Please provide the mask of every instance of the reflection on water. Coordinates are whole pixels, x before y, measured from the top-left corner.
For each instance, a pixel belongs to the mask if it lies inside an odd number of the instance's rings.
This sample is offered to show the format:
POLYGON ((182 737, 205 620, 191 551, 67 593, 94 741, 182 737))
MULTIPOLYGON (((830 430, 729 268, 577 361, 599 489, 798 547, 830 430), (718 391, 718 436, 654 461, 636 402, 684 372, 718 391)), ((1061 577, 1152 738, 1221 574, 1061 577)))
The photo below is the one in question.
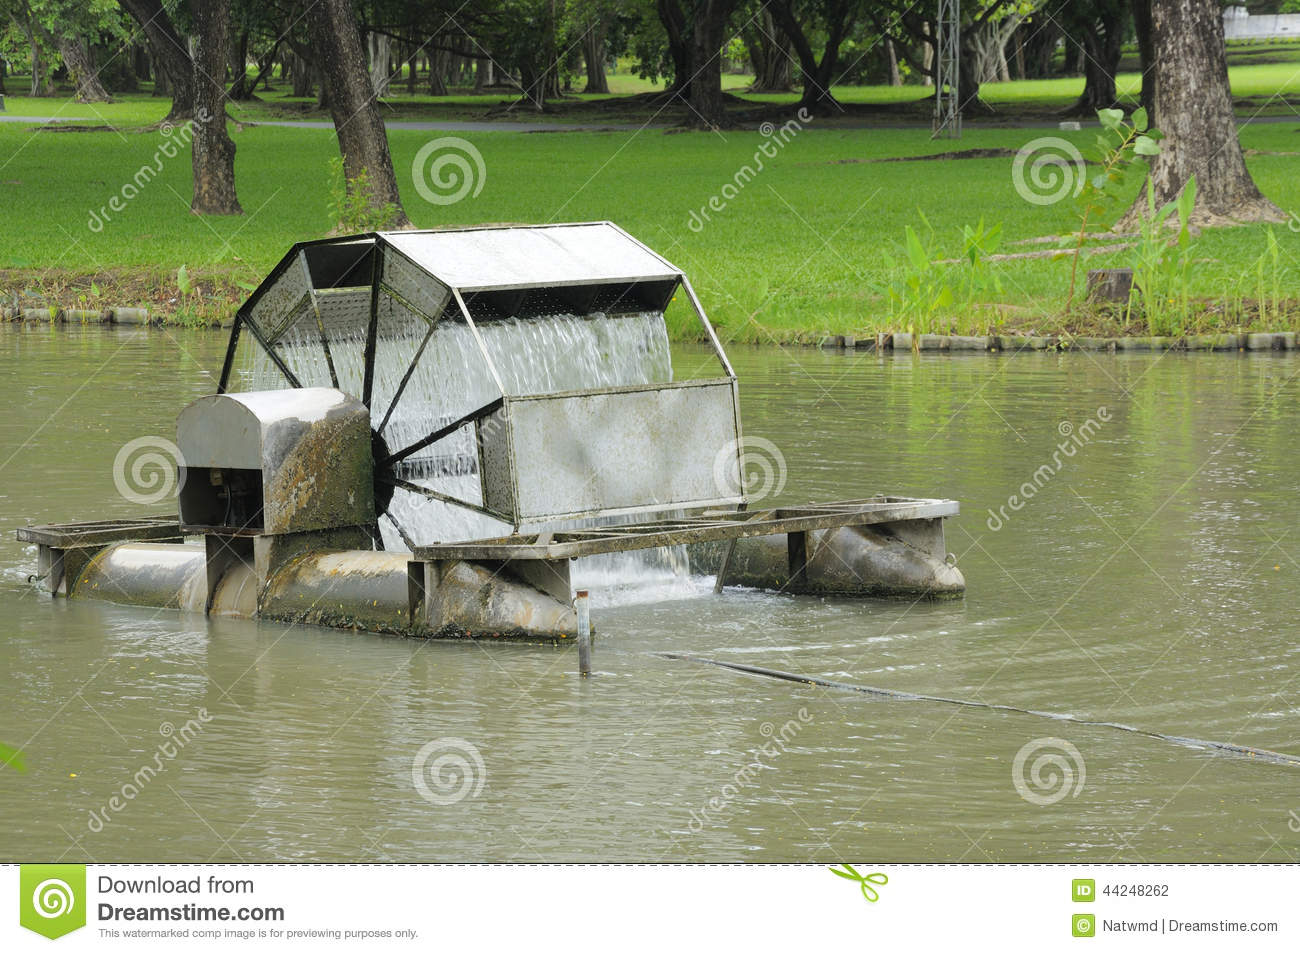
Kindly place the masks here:
POLYGON ((1297 769, 1214 755, 1137 736, 1001 712, 872 699, 659 658, 654 651, 688 652, 897 690, 980 700, 1285 751, 1300 752, 1300 654, 1294 620, 1300 552, 1292 515, 1299 483, 1295 357, 1037 355, 884 359, 806 351, 736 350, 746 433, 771 439, 789 464, 783 502, 859 497, 880 491, 961 499, 947 539, 971 585, 964 602, 857 602, 734 590, 714 598, 705 580, 664 579, 664 599, 635 605, 608 591, 609 567, 584 570, 597 598, 596 679, 578 681, 572 652, 549 647, 428 642, 45 599, 24 585, 36 557, 11 537, 14 524, 139 513, 113 489, 112 458, 131 437, 172 433, 179 407, 213 388, 223 344, 212 335, 0 329, 0 527, 0 742, 25 748, 27 772, 0 768, 6 858, 301 860, 732 860, 1296 860, 1300 841, 1287 822, 1300 803, 1297 769), (1087 767, 1082 790, 1041 806, 1019 795, 1011 773, 1018 751, 1049 736, 1072 743, 1087 767), (467 742, 482 756, 483 787, 448 805, 420 796, 411 763, 428 743, 467 742), (1110 419, 1047 480, 1034 474, 1052 459, 1066 421, 1077 429, 1104 407, 1110 419), (211 716, 171 758, 156 755, 201 709, 211 716), (1014 494, 1030 499, 994 530, 989 517, 1014 494))

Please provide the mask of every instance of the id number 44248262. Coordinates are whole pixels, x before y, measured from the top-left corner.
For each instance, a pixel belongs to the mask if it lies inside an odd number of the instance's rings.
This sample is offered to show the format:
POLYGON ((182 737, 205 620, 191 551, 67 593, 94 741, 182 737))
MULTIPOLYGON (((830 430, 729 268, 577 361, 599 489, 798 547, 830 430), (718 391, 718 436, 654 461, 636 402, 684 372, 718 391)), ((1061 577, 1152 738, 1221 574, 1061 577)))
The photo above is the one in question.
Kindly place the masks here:
POLYGON ((1102 896, 1121 897, 1169 897, 1169 886, 1165 884, 1106 884, 1101 891, 1102 896))

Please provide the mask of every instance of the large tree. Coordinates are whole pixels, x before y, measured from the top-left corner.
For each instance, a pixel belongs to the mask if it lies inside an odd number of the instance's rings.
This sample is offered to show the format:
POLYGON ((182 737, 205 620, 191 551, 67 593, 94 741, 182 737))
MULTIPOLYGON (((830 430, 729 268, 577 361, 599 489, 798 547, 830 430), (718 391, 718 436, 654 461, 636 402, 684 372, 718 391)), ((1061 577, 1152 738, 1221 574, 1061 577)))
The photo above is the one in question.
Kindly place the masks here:
POLYGON ((193 124, 192 153, 194 191, 191 208, 197 214, 243 214, 236 194, 234 174, 235 145, 227 130, 225 79, 228 57, 228 35, 230 0, 204 0, 193 4, 193 17, 197 40, 193 79, 195 91, 195 116, 193 124))
POLYGON ((1129 20, 1131 0, 1091 0, 1063 5, 1059 14, 1066 24, 1067 43, 1077 44, 1082 53, 1085 82, 1084 90, 1069 113, 1094 117, 1098 109, 1114 107, 1117 100, 1116 77, 1129 20))
POLYGON ((722 49, 725 42, 727 23, 739 0, 690 0, 694 10, 693 27, 691 39, 690 89, 687 98, 693 114, 692 125, 705 128, 717 127, 726 124, 724 100, 721 84, 722 66, 722 49))
POLYGON ((668 91, 671 98, 684 98, 691 110, 690 124, 704 129, 726 125, 724 98, 721 87, 722 50, 728 21, 739 4, 739 0, 656 0, 657 11, 666 33, 673 69, 673 82, 668 91))
POLYGON ((759 93, 788 92, 793 89, 793 78, 792 67, 794 56, 789 38, 776 24, 765 2, 760 2, 741 30, 755 75, 750 91, 759 93))
POLYGON ((52 93, 53 89, 42 85, 42 59, 57 51, 68 76, 75 88, 75 99, 81 103, 112 102, 111 97, 100 80, 90 45, 102 36, 121 36, 120 13, 112 0, 19 0, 8 12, 10 17, 21 23, 32 45, 33 95, 52 93))
POLYGON ((840 108, 830 91, 835 75, 840 49, 853 27, 855 18, 859 16, 863 5, 859 0, 817 0, 801 3, 796 0, 768 0, 766 5, 776 23, 790 40, 800 64, 803 88, 800 106, 816 113, 825 113, 840 108), (809 36, 815 28, 824 39, 821 56, 815 55, 809 36))
POLYGON ((355 17, 350 0, 320 0, 310 17, 312 41, 343 159, 344 174, 350 191, 363 175, 368 187, 367 202, 372 209, 381 210, 389 206, 395 209, 388 226, 404 227, 410 224, 401 204, 384 124, 378 110, 355 17))
POLYGON ((76 101, 82 103, 103 103, 112 102, 112 98, 100 81, 97 69, 90 55, 88 44, 84 38, 64 33, 56 38, 56 44, 68 73, 76 89, 76 101))
MULTIPOLYGON (((1150 183, 1158 206, 1177 197, 1192 176, 1196 178, 1196 201, 1192 221, 1204 225, 1251 221, 1285 221, 1285 214, 1261 194, 1247 170, 1238 137, 1229 84, 1221 8, 1217 0, 1151 0, 1156 114, 1165 137, 1151 166, 1150 183)), ((1146 194, 1141 195, 1119 227, 1131 227, 1148 210, 1146 194)))
POLYGON ((172 105, 166 119, 173 121, 192 118, 194 111, 194 66, 187 43, 182 38, 159 0, 119 0, 122 6, 139 25, 149 44, 155 71, 165 74, 172 97, 172 105))

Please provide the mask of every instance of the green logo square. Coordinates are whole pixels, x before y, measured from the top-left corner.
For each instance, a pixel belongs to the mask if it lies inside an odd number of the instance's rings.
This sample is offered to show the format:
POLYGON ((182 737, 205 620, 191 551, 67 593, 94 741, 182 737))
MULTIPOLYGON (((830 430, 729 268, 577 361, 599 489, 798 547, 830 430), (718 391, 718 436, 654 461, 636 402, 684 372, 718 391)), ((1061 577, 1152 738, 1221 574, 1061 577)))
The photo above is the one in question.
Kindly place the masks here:
POLYGON ((86 883, 86 866, 82 864, 32 865, 23 864, 20 869, 19 921, 22 926, 50 939, 56 939, 85 926, 87 898, 86 883))
POLYGON ((1072 900, 1075 902, 1091 902, 1096 900, 1095 880, 1091 879, 1074 879, 1072 882, 1072 900))
POLYGON ((1072 918, 1072 935, 1075 937, 1091 937, 1095 936, 1096 925, 1094 917, 1089 914, 1075 914, 1072 918))

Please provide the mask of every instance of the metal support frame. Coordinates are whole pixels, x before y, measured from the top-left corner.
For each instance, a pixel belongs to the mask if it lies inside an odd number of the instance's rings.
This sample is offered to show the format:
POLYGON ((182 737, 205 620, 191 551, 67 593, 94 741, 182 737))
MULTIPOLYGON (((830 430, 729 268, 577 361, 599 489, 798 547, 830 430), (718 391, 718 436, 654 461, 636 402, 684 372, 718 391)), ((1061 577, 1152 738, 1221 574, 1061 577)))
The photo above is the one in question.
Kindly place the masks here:
POLYGON ((796 531, 787 533, 787 548, 790 589, 795 592, 801 592, 807 589, 807 565, 808 561, 807 542, 807 531, 796 531))
POLYGON ((382 460, 376 461, 378 467, 388 468, 417 452, 449 436, 468 424, 476 422, 500 409, 504 404, 505 398, 499 397, 455 420, 437 428, 429 434, 412 444, 391 454, 382 460))
POLYGON ((300 248, 298 253, 299 257, 299 266, 308 277, 308 295, 310 307, 315 319, 320 343, 327 365, 332 387, 337 389, 339 385, 339 380, 328 337, 323 321, 317 290, 310 280, 310 269, 307 261, 305 248, 300 248))
POLYGON ((878 497, 873 499, 814 504, 748 512, 714 511, 680 519, 601 526, 585 529, 550 531, 535 535, 521 535, 462 543, 443 543, 415 548, 412 558, 418 561, 470 560, 474 561, 557 560, 614 552, 787 533, 800 534, 814 530, 956 516, 960 508, 956 501, 891 497, 878 497))
POLYGON ((936 19, 935 96, 935 107, 931 137, 961 138, 960 71, 960 35, 961 23, 960 0, 939 0, 936 19))
POLYGON ((67 594, 89 559, 106 547, 123 542, 183 542, 183 535, 175 518, 144 518, 140 519, 114 519, 77 523, 29 526, 19 527, 16 532, 17 541, 38 545, 38 575, 42 588, 53 594, 67 594))

